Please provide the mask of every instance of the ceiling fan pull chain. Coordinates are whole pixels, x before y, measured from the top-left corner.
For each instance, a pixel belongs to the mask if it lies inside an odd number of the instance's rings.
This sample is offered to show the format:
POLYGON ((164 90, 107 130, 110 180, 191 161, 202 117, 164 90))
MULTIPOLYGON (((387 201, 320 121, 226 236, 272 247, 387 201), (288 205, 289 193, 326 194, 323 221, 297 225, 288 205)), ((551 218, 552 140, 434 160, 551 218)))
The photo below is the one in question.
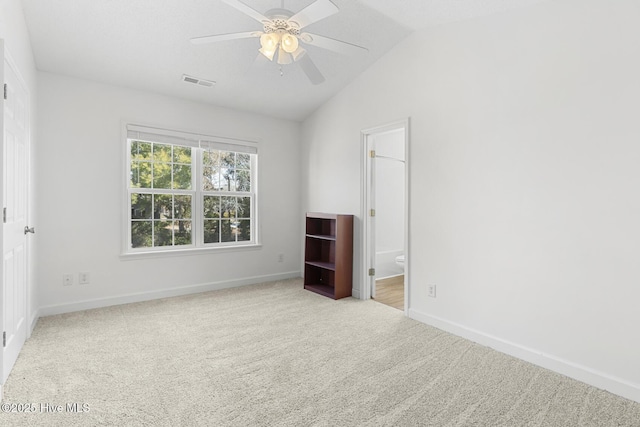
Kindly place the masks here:
POLYGON ((281 65, 279 68, 281 77, 285 76, 284 75, 283 69, 281 65))

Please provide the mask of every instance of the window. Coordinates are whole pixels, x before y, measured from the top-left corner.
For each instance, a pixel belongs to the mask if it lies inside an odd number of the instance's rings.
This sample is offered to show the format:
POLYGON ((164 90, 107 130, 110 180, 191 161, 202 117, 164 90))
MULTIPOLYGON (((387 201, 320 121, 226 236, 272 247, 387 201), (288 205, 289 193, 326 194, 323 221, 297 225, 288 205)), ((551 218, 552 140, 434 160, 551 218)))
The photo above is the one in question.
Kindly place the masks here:
POLYGON ((255 244, 256 214, 256 188, 257 150, 254 143, 128 125, 127 130, 127 238, 127 253, 238 246, 255 244))

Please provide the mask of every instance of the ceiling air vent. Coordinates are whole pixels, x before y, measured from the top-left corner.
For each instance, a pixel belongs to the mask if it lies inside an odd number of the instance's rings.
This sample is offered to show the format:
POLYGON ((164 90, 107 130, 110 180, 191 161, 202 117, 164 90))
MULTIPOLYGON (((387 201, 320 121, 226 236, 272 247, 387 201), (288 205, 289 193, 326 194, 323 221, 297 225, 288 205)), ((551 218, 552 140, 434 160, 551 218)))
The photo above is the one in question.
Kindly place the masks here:
POLYGON ((185 74, 185 75, 182 76, 182 81, 189 83, 195 84, 206 87, 213 87, 216 83, 216 82, 203 79, 201 79, 191 76, 185 74))

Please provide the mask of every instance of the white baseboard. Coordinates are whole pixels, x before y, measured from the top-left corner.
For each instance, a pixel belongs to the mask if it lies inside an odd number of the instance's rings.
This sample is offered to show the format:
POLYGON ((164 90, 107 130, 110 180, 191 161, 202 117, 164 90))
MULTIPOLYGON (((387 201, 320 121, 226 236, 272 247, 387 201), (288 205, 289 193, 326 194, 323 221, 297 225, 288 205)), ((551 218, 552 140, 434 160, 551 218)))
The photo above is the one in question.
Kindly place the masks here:
POLYGON ((360 289, 352 288, 352 297, 357 299, 361 299, 361 294, 360 289))
POLYGON ((35 327, 40 316, 40 309, 37 309, 33 315, 32 314, 31 320, 29 326, 28 337, 30 337, 35 328, 35 327))
POLYGON ((167 289, 129 294, 70 303, 40 307, 38 311, 40 316, 47 316, 86 310, 124 304, 153 300, 163 298, 186 295, 249 285, 301 277, 301 271, 293 271, 284 273, 251 277, 240 279, 186 286, 167 289))
POLYGON ((421 322, 496 350, 585 383, 623 397, 640 403, 640 384, 636 384, 581 365, 541 351, 526 347, 444 319, 424 313, 414 309, 409 309, 408 316, 421 322))

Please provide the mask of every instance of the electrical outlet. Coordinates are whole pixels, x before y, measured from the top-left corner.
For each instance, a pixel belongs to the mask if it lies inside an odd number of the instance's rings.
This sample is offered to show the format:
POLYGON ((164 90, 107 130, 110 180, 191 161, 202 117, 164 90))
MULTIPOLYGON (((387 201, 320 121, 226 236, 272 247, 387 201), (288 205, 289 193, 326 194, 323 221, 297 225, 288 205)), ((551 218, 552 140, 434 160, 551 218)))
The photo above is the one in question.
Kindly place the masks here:
POLYGON ((78 276, 78 283, 81 285, 89 284, 90 282, 90 274, 87 272, 80 272, 78 276))
POLYGON ((63 277, 63 286, 69 286, 73 285, 73 274, 64 274, 63 277))
POLYGON ((278 254, 278 262, 280 263, 284 262, 284 254, 280 253, 282 254, 278 254))
POLYGON ((428 296, 434 298, 436 298, 436 285, 434 284, 429 284, 428 287, 428 296))

